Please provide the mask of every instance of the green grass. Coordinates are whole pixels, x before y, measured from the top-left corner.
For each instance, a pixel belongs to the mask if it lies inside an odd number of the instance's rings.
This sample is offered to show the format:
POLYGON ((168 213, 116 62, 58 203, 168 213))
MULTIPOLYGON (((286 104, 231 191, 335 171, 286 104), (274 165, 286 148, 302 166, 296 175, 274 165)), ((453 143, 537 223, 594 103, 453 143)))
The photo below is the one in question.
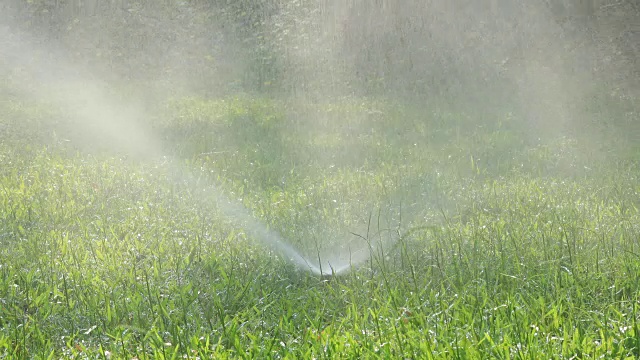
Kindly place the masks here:
POLYGON ((139 160, 103 151, 86 151, 60 134, 65 119, 53 109, 9 97, 0 104, 0 165, 0 357, 12 358, 423 358, 472 359, 607 358, 628 359, 640 357, 640 211, 638 159, 631 155, 612 155, 605 161, 580 137, 561 136, 539 144, 529 142, 512 114, 478 123, 474 115, 359 99, 323 104, 297 104, 244 97, 212 100, 186 99, 172 101, 151 124, 162 137, 164 150, 175 157, 139 160), (388 236, 398 237, 394 245, 374 252, 370 262, 341 277, 318 277, 295 267, 241 230, 216 203, 213 186, 243 203, 255 217, 277 231, 307 256, 344 245, 340 235, 352 230, 369 241, 388 236))

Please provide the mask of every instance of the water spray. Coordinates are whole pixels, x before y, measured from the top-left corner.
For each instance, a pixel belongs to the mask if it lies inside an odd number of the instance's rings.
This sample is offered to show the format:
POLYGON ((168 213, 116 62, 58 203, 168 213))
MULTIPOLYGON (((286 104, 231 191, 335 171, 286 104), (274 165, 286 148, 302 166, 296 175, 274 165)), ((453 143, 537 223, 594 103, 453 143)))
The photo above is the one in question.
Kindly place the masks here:
MULTIPOLYGON (((30 44, 26 36, 17 36, 16 31, 8 32, 6 28, 0 27, 0 38, 5 39, 0 45, 3 53, 9 54, 4 59, 3 67, 8 68, 20 67, 31 81, 18 84, 37 99, 45 99, 66 112, 88 140, 100 138, 108 139, 114 148, 136 158, 147 159, 157 157, 162 152, 158 137, 154 137, 152 130, 142 126, 137 120, 146 115, 134 106, 128 106, 112 99, 105 91, 106 86, 102 86, 87 72, 82 72, 80 68, 64 61, 65 57, 52 49, 46 49, 51 58, 45 61, 38 57, 39 53, 30 44), (47 85, 55 87, 56 91, 52 93, 44 91, 47 85), (64 87, 60 84, 59 80, 64 80, 64 87)), ((369 260, 373 252, 378 247, 378 243, 367 243, 367 247, 349 254, 348 258, 318 255, 315 259, 308 258, 286 241, 280 234, 257 219, 239 202, 228 197, 214 184, 209 184, 206 190, 208 195, 227 219, 231 220, 235 227, 243 229, 249 237, 256 239, 301 269, 312 272, 317 275, 328 276, 343 274, 369 260)), ((193 172, 188 169, 180 168, 181 180, 193 186, 198 186, 193 172)), ((177 164, 178 160, 170 163, 177 164)))

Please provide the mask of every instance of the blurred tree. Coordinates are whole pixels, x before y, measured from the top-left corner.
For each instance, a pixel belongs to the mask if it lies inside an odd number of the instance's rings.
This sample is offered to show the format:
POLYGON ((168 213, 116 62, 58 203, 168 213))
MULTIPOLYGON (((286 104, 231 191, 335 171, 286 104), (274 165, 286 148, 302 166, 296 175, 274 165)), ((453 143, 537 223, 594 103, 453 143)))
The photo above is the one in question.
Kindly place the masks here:
POLYGON ((571 0, 535 2, 515 2, 507 0, 452 1, 414 0, 318 0, 314 1, 252 0, 187 0, 181 1, 125 0, 5 0, 0 3, 1 16, 19 28, 60 43, 75 60, 121 78, 170 82, 172 86, 197 87, 197 91, 213 92, 217 89, 295 93, 386 95, 402 97, 441 96, 484 103, 483 89, 491 88, 496 98, 512 94, 516 71, 504 71, 518 58, 543 60, 563 74, 569 73, 600 77, 603 83, 612 83, 621 89, 637 87, 638 72, 640 5, 636 0, 571 0))

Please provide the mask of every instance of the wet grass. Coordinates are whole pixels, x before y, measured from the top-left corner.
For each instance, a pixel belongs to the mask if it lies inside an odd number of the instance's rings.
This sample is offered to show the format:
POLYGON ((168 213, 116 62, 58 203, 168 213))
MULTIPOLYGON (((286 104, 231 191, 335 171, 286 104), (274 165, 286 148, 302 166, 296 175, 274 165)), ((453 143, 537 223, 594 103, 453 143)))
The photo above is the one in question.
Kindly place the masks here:
POLYGON ((480 123, 470 114, 421 109, 378 102, 349 100, 325 104, 289 104, 266 99, 231 98, 218 100, 189 99, 172 102, 152 125, 162 135, 166 153, 175 156, 141 160, 78 147, 54 130, 64 122, 54 110, 9 99, 2 102, 0 150, 0 356, 22 358, 445 358, 449 359, 630 358, 640 357, 640 228, 638 162, 633 156, 610 157, 602 162, 579 137, 559 136, 543 143, 530 143, 511 114, 480 123), (393 235, 394 245, 373 253, 371 261, 344 276, 318 277, 295 267, 247 235, 226 217, 208 194, 214 185, 245 205, 254 216, 279 232, 306 255, 343 245, 342 231, 355 231, 363 242, 393 235))

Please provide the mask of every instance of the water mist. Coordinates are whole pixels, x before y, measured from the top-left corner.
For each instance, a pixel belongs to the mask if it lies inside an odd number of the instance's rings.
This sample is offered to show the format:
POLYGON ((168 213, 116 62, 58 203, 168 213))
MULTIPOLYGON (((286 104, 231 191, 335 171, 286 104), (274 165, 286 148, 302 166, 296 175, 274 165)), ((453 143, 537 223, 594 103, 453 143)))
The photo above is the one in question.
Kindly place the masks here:
MULTIPOLYGON (((26 34, 16 35, 16 31, 9 32, 6 28, 0 27, 0 38, 5 39, 0 44, 0 48, 5 55, 1 68, 6 69, 21 68, 20 84, 14 84, 32 96, 35 101, 45 101, 63 112, 75 125, 74 141, 89 144, 97 141, 110 144, 110 150, 142 161, 157 158, 164 155, 157 137, 150 128, 143 126, 139 120, 148 116, 139 106, 118 101, 106 91, 107 86, 89 72, 66 60, 66 56, 54 48, 43 48, 35 46, 26 34), (43 54, 47 54, 46 58, 39 57, 43 54)), ((318 275, 335 275, 344 273, 368 260, 377 246, 376 242, 365 242, 355 250, 346 254, 319 254, 313 258, 307 258, 276 231, 270 228, 251 214, 240 202, 232 199, 223 193, 216 184, 199 185, 194 173, 180 164, 179 160, 169 159, 176 173, 181 174, 180 183, 187 186, 200 187, 201 194, 238 228, 243 229, 248 236, 257 240, 298 267, 318 275)))

